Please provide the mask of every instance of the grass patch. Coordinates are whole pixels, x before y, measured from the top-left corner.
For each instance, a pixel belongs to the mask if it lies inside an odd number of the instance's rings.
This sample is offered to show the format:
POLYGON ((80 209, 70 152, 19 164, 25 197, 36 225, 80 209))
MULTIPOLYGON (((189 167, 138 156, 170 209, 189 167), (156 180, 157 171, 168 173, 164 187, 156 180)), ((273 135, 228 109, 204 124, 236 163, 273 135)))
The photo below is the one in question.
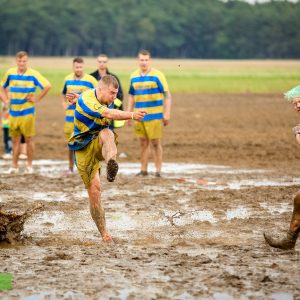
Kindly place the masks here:
MULTIPOLYGON (((261 93, 282 93, 299 84, 300 74, 300 61, 294 60, 263 60, 259 61, 255 60, 190 60, 174 59, 170 60, 162 59, 153 59, 153 65, 165 73, 172 93, 242 93, 246 92, 261 93)), ((60 95, 62 90, 64 77, 72 71, 72 57, 57 57, 32 57, 29 62, 31 67, 35 68, 41 72, 52 84, 51 95, 60 95)), ((110 70, 119 76, 125 95, 128 90, 130 73, 137 68, 137 63, 135 59, 111 59, 109 62, 110 70)), ((2 77, 6 69, 14 65, 14 58, 10 57, 0 57, 0 76, 2 77)), ((96 60, 93 58, 85 58, 86 73, 96 70, 96 60)))

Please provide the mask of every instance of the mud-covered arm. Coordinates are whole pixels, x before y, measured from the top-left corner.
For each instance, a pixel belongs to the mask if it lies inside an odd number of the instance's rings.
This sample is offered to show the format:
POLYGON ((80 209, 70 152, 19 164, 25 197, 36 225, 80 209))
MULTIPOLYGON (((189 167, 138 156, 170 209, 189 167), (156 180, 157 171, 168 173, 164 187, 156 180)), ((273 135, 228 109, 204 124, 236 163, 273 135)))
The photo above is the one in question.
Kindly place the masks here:
POLYGON ((116 120, 132 120, 130 119, 137 120, 142 120, 146 114, 146 111, 142 110, 138 110, 134 112, 117 110, 118 109, 108 109, 103 112, 102 113, 101 115, 106 118, 116 120))

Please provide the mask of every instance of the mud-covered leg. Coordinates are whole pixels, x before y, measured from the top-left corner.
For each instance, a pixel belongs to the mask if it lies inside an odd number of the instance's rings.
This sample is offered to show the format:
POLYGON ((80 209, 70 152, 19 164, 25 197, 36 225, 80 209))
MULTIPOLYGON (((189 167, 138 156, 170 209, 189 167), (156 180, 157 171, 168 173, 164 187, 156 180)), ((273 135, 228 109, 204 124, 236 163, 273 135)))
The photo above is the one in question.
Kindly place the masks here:
POLYGON ((116 161, 117 149, 113 132, 109 129, 105 129, 100 132, 99 139, 102 149, 102 155, 105 160, 107 163, 107 179, 109 182, 113 182, 118 172, 118 164, 116 161))
POLYGON ((106 228, 105 213, 104 209, 101 203, 101 186, 100 182, 99 173, 97 172, 95 176, 91 182, 90 186, 88 189, 89 198, 90 204, 90 212, 93 219, 102 237, 103 241, 112 241, 112 238, 108 232, 106 228))
POLYGON ((267 243, 271 246, 277 248, 286 250, 294 248, 300 231, 300 190, 295 197, 294 200, 294 208, 289 230, 286 235, 286 236, 281 239, 275 239, 268 235, 268 234, 264 233, 264 237, 267 243))

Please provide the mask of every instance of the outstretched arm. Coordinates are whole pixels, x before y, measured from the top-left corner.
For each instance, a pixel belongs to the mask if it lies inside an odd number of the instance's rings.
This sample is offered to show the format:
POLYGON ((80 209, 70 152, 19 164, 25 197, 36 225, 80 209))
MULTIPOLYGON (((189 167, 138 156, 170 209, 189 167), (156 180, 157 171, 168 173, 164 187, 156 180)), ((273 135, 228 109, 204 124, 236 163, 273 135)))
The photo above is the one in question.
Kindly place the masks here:
POLYGON ((109 119, 118 120, 132 120, 130 119, 137 120, 142 120, 146 114, 146 111, 142 110, 139 110, 134 112, 126 111, 122 111, 114 109, 106 109, 102 114, 102 116, 109 119))

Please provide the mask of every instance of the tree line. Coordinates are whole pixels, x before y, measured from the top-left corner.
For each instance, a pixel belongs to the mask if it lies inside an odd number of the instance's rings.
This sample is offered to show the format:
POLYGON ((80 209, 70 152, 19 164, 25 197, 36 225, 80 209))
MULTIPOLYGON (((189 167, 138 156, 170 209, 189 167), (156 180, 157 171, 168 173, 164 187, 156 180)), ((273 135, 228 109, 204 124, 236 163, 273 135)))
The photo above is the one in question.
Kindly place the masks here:
POLYGON ((54 56, 73 56, 77 55, 94 56, 101 52, 113 57, 134 57, 139 49, 145 48, 151 51, 155 57, 182 58, 300 58, 300 2, 293 3, 286 1, 274 1, 252 5, 246 2, 234 0, 225 1, 213 0, 68 0, 0 0, 0 55, 13 55, 20 50, 27 50, 31 55, 54 56))

